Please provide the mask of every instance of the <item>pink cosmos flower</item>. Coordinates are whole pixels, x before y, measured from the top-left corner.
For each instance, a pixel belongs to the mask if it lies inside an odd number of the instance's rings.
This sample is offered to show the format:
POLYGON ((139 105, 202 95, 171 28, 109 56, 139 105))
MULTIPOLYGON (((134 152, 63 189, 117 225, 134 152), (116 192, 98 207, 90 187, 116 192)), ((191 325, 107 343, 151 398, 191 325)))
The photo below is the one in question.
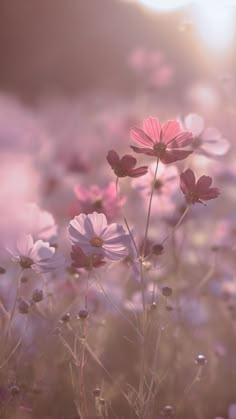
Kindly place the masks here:
POLYGON ((79 246, 88 257, 95 254, 111 260, 118 260, 128 255, 130 243, 130 237, 121 225, 114 223, 108 225, 106 215, 95 212, 87 215, 85 214, 81 214, 77 216, 70 222, 68 230, 70 239, 74 245, 79 246))
POLYGON ((147 173, 148 169, 147 166, 143 166, 138 168, 134 168, 137 162, 136 158, 135 158, 131 155, 124 155, 121 159, 115 150, 110 150, 107 156, 107 160, 117 177, 138 177, 142 176, 147 173))
POLYGON ((220 193, 219 189, 210 187, 212 183, 212 178, 204 175, 199 178, 197 182, 196 181, 194 173, 191 169, 187 169, 187 170, 183 172, 180 176, 180 187, 182 191, 185 196, 187 203, 190 204, 200 203, 204 204, 202 201, 214 199, 218 197, 220 193))
MULTIPOLYGON (((163 214, 172 213, 176 205, 174 198, 174 194, 179 190, 179 174, 176 166, 172 165, 166 165, 159 163, 156 181, 155 180, 153 198, 152 202, 153 214, 157 215, 157 213, 163 214)), ((155 161, 149 167, 148 173, 144 176, 140 178, 132 180, 132 187, 140 194, 143 199, 144 205, 148 207, 149 203, 149 197, 151 193, 156 165, 155 161)))
POLYGON ((27 269, 31 268, 38 273, 46 273, 54 271, 63 268, 65 261, 63 256, 59 255, 55 255, 55 248, 50 246, 50 244, 41 240, 33 241, 32 235, 24 235, 17 240, 15 245, 7 249, 11 255, 13 261, 18 262, 23 269, 27 269))
MULTIPOLYGON (((177 190, 178 186, 178 171, 175 165, 168 166, 167 166, 159 162, 157 176, 154 187, 154 194, 163 195, 169 195, 177 190)), ((155 172, 156 164, 154 161, 149 167, 148 173, 144 177, 137 179, 132 180, 132 186, 141 193, 146 195, 150 195, 153 183, 154 176, 155 172)))
POLYGON ((197 152, 204 155, 209 157, 220 156, 226 154, 230 147, 230 143, 226 138, 222 137, 221 133, 214 127, 205 127, 205 123, 203 118, 197 114, 191 113, 184 118, 183 127, 185 130, 192 132, 193 137, 192 148, 197 152))
POLYGON ((182 150, 181 148, 190 144, 192 140, 192 134, 189 132, 181 132, 180 124, 176 121, 169 121, 162 125, 160 124, 158 119, 150 117, 144 120, 142 129, 136 127, 132 129, 130 134, 132 139, 139 144, 140 144, 146 147, 142 147, 130 146, 134 151, 138 153, 159 158, 161 162, 165 164, 172 163, 179 160, 183 160, 193 152, 190 150, 182 150))
POLYGON ((89 256, 86 255, 80 247, 74 245, 72 248, 71 257, 73 261, 72 266, 72 267, 79 268, 84 268, 88 270, 90 270, 93 268, 97 268, 102 266, 106 263, 103 259, 103 255, 93 254, 89 256))
POLYGON ((87 189, 79 185, 75 186, 74 190, 77 200, 74 204, 72 208, 71 215, 73 216, 77 215, 82 212, 86 214, 91 213, 95 211, 99 213, 104 213, 109 220, 113 220, 118 214, 121 206, 125 203, 125 196, 117 199, 116 188, 115 182, 110 182, 105 188, 101 188, 97 185, 93 185, 87 189))

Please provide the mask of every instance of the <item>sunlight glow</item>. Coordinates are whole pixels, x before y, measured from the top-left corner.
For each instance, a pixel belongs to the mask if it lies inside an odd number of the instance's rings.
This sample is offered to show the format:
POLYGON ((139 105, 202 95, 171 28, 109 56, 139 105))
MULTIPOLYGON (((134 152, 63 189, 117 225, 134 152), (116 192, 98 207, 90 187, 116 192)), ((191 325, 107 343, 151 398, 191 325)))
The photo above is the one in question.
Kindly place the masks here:
POLYGON ((210 48, 221 50, 227 48, 233 39, 236 31, 236 0, 136 0, 145 7, 156 12, 168 12, 175 11, 184 7, 185 7, 188 14, 192 15, 191 17, 201 37, 210 48))

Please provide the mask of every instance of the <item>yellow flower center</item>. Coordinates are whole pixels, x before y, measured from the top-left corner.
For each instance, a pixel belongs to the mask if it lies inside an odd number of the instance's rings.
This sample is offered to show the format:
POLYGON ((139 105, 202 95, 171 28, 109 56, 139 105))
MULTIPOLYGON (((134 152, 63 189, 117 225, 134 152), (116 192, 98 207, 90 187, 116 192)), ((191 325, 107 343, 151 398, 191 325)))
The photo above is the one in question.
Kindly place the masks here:
POLYGON ((91 245, 95 247, 102 247, 103 243, 104 243, 102 239, 99 237, 93 237, 90 241, 91 245))

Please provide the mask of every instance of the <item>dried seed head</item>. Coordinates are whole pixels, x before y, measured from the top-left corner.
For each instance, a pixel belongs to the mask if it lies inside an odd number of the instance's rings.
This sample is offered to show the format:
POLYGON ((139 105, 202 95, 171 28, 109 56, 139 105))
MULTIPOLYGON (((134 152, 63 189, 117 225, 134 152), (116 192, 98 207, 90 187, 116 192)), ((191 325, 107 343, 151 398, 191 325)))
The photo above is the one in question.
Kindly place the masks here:
POLYGON ((165 417, 170 417, 174 415, 174 408, 170 405, 166 405, 163 410, 163 413, 165 417))
POLYGON ((156 302, 152 302, 150 306, 150 310, 153 311, 155 311, 157 308, 157 303, 156 302))
POLYGON ((10 392, 12 396, 15 396, 19 394, 20 392, 20 388, 16 385, 12 385, 10 388, 10 392))
POLYGON ((68 323, 69 322, 71 318, 71 314, 68 312, 69 313, 66 313, 61 317, 61 321, 64 323, 68 323))
POLYGON ((101 393, 101 389, 97 387, 93 390, 93 393, 94 397, 99 397, 101 393))
POLYGON ((201 366, 205 365, 207 363, 207 359, 206 358, 203 354, 199 354, 195 359, 195 363, 201 366))
POLYGON ((19 303, 18 305, 18 309, 19 313, 24 314, 28 314, 29 311, 31 306, 29 302, 26 300, 22 299, 19 303))
POLYGON ((34 290, 34 291, 32 295, 32 300, 37 303, 38 302, 42 301, 43 299, 43 291, 39 289, 38 289, 34 290))
POLYGON ((78 314, 79 318, 82 320, 86 319, 88 317, 88 313, 89 314, 87 309, 81 309, 78 314))
POLYGON ((21 277, 21 283, 27 283, 29 279, 29 277, 28 277, 24 275, 24 276, 21 277))
POLYGON ((162 288, 162 292, 163 296, 168 297, 170 297, 171 296, 173 291, 171 290, 173 289, 167 286, 166 286, 162 288))
POLYGON ((99 401, 99 402, 101 405, 105 405, 105 399, 104 398, 100 398, 99 401))
POLYGON ((152 253, 157 256, 162 254, 164 249, 163 245, 159 244, 154 244, 156 245, 153 245, 152 249, 152 253))

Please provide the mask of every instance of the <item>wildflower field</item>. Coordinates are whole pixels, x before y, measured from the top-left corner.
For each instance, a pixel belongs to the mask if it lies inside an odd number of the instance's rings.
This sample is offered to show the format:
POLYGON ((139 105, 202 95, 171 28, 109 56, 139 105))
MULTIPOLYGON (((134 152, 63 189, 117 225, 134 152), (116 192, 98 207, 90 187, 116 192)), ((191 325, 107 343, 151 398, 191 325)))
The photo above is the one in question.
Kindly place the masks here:
POLYGON ((0 211, 0 419, 236 419, 236 151, 235 147, 236 111, 235 93, 236 1, 186 0, 101 0, 35 1, 23 0, 17 4, 0 3, 0 47, 2 58, 0 73, 0 211))

